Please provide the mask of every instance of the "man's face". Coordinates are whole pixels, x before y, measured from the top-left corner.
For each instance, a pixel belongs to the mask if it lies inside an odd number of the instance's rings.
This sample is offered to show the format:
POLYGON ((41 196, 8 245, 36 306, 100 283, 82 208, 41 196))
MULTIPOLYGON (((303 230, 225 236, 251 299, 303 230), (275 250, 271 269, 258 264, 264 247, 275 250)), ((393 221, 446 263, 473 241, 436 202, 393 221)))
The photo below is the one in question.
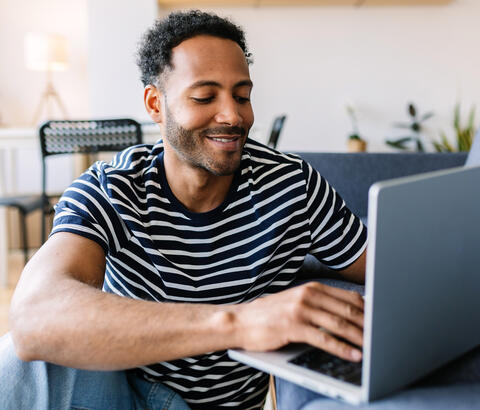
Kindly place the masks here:
POLYGON ((173 68, 167 72, 164 81, 163 117, 166 144, 170 145, 179 160, 193 167, 203 169, 215 175, 229 175, 235 172, 240 163, 243 147, 254 118, 250 100, 252 85, 247 64, 242 49, 233 41, 205 35, 201 35, 184 41, 172 50, 172 62, 173 68))

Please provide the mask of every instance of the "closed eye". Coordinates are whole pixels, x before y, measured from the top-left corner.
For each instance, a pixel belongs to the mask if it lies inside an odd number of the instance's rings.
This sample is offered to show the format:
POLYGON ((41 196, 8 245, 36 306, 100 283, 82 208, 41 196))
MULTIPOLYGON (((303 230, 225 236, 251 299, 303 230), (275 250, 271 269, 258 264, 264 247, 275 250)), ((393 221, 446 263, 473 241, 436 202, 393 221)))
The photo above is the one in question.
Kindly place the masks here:
POLYGON ((214 97, 208 97, 204 98, 192 97, 192 100, 197 103, 202 104, 206 104, 212 101, 214 97))
POLYGON ((243 104, 248 103, 250 100, 250 98, 246 97, 236 96, 235 99, 238 103, 243 104))

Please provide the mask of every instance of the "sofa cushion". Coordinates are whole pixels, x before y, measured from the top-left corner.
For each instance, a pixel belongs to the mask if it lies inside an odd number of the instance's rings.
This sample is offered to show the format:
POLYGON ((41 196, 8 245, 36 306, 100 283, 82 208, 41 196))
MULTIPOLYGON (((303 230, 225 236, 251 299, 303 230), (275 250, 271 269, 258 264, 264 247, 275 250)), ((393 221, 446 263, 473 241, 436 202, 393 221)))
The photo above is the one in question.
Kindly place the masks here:
POLYGON ((312 153, 300 152, 296 153, 314 167, 339 193, 343 198, 349 209, 359 217, 367 217, 368 193, 369 189, 372 184, 379 181, 459 166, 463 166, 468 153, 342 153, 312 153))

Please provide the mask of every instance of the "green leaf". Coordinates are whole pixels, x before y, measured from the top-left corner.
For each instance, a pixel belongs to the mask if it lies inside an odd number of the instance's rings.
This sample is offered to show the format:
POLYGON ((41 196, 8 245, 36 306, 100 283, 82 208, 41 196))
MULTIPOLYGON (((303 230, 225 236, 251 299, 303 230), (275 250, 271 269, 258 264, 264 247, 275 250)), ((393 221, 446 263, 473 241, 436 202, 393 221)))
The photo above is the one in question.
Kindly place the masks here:
POLYGON ((394 148, 400 149, 403 150, 407 150, 407 147, 403 145, 396 142, 388 141, 386 141, 387 144, 394 148))
POLYGON ((474 126, 475 114, 475 107, 474 105, 471 109, 469 116, 468 124, 467 126, 469 130, 473 130, 474 126))
POLYGON ((415 117, 416 115, 416 109, 413 103, 410 103, 408 106, 408 112, 411 117, 415 117))
POLYGON ((434 116, 434 113, 433 112, 429 112, 425 114, 421 117, 420 122, 426 121, 428 119, 434 116))
POLYGON ((408 136, 406 137, 402 137, 395 140, 389 140, 392 142, 399 143, 403 144, 409 141, 411 141, 415 139, 414 137, 408 136))
POLYGON ((411 125, 411 129, 416 133, 420 133, 421 129, 421 127, 420 123, 416 122, 413 122, 411 125))
POLYGON ((416 141, 417 151, 419 152, 423 152, 425 151, 422 143, 420 139, 417 139, 416 141))
POLYGON ((413 139, 412 137, 405 137, 397 140, 391 141, 393 140, 386 140, 386 143, 391 146, 398 149, 406 150, 407 148, 407 146, 405 144, 413 139))
POLYGON ((467 151, 470 149, 471 143, 470 138, 470 134, 468 131, 464 130, 465 131, 460 132, 458 136, 458 150, 461 151, 467 151))
POLYGON ((394 123, 393 126, 397 128, 407 129, 411 129, 411 124, 403 123, 394 123))
POLYGON ((457 131, 459 130, 460 122, 460 103, 458 103, 455 105, 454 112, 454 127, 457 131))
POLYGON ((445 150, 444 148, 439 142, 432 140, 432 143, 437 153, 438 152, 444 152, 445 150))
POLYGON ((453 147, 448 140, 445 133, 442 133, 441 136, 442 143, 446 150, 446 151, 453 152, 455 151, 453 147))

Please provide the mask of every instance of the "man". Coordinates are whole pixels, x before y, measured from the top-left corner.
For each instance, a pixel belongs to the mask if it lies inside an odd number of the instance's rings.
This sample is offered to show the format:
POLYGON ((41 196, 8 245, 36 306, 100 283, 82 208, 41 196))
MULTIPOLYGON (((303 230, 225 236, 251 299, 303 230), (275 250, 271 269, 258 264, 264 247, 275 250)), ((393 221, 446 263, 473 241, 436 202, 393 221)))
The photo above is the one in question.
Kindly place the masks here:
MULTIPOLYGON (((49 387, 61 379, 64 386, 57 396, 75 406, 122 407, 167 405, 174 402, 174 408, 262 408, 268 385, 267 375, 230 360, 225 352, 229 347, 268 351, 293 342, 305 342, 350 360, 361 361, 361 350, 335 338, 339 335, 355 345, 362 346, 363 302, 360 295, 313 283, 289 289, 307 253, 311 253, 345 277, 360 282, 364 279, 366 231, 360 220, 348 210, 340 197, 315 170, 296 156, 282 154, 247 138, 254 119, 250 99, 252 84, 249 74, 247 48, 242 30, 224 18, 196 11, 174 13, 156 23, 145 35, 137 57, 144 85, 145 109, 162 130, 163 139, 153 146, 135 146, 119 154, 110 164, 96 163, 66 191, 58 204, 52 234, 24 270, 12 302, 11 317, 12 336, 18 357, 25 361, 40 360, 45 373, 63 375, 49 381, 49 387), (75 371, 70 368, 109 372, 75 371)), ((24 373, 26 364, 16 363, 24 373)))

